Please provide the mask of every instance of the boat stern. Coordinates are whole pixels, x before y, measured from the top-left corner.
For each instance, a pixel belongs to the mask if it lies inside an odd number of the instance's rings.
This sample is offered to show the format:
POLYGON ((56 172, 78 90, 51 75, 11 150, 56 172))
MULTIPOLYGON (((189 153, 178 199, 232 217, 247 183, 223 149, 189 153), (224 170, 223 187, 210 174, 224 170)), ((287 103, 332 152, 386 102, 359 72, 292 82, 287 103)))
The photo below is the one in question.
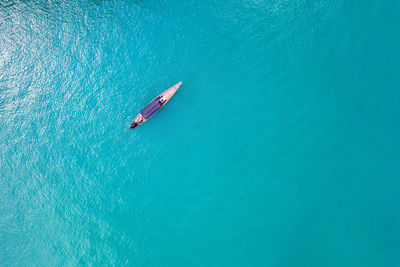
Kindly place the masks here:
POLYGON ((136 127, 146 121, 146 120, 140 112, 131 124, 129 128, 130 129, 132 129, 136 127))
POLYGON ((132 129, 138 126, 139 124, 135 122, 132 122, 129 128, 130 129, 132 129))

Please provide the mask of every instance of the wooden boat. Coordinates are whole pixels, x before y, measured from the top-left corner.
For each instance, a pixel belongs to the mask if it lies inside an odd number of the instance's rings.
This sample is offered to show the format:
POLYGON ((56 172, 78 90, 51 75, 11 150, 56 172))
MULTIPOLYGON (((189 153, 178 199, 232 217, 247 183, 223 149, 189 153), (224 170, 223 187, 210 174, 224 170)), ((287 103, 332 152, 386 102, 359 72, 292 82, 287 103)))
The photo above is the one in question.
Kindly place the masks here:
POLYGON ((182 82, 180 82, 168 89, 162 93, 158 96, 143 109, 141 111, 136 117, 128 129, 132 129, 143 123, 149 119, 167 103, 172 97, 176 92, 180 86, 181 86, 182 82))

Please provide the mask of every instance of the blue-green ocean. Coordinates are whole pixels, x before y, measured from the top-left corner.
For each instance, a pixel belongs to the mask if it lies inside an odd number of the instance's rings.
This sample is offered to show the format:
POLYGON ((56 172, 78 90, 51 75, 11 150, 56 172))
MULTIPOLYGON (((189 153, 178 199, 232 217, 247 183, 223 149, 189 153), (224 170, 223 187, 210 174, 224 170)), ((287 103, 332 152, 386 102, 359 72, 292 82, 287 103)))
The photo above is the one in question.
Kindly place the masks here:
POLYGON ((0 266, 340 266, 400 266, 400 2, 396 0, 271 0, 193 1, 189 0, 43 1, 1 0, 0 5, 0 266), (149 121, 117 140, 144 106, 160 93, 180 81, 184 83, 168 104, 149 121))

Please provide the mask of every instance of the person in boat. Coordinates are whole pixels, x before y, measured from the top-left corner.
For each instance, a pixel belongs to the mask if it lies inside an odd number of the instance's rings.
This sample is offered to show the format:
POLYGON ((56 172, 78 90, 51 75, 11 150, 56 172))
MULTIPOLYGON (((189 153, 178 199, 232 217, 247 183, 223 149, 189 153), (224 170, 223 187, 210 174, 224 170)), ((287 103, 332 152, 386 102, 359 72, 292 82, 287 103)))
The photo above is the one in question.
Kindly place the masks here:
POLYGON ((138 123, 134 122, 133 121, 129 128, 130 129, 132 129, 139 125, 138 123))
POLYGON ((163 96, 160 96, 158 100, 158 101, 162 106, 164 104, 165 100, 163 96))

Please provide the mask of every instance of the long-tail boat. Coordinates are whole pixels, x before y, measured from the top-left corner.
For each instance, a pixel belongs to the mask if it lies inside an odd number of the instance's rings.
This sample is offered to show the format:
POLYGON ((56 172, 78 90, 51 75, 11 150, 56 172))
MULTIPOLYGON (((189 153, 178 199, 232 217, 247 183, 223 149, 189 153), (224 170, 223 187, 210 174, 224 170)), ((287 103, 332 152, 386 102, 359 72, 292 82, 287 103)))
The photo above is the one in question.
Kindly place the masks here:
POLYGON ((152 101, 144 108, 141 111, 136 117, 128 129, 132 129, 143 123, 149 119, 167 103, 172 97, 176 92, 180 86, 181 86, 182 82, 180 82, 165 91, 158 96, 152 101))

